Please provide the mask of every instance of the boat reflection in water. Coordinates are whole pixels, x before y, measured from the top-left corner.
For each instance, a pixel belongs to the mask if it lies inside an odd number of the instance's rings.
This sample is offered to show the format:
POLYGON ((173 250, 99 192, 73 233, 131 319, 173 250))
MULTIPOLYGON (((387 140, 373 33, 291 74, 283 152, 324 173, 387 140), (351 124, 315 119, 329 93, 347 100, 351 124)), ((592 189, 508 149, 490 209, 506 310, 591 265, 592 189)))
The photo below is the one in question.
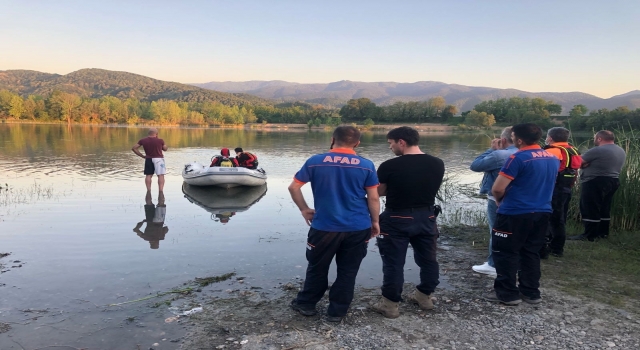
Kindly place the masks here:
POLYGON ((235 215, 239 212, 247 211, 253 205, 259 201, 267 193, 267 185, 264 184, 260 186, 250 187, 243 186, 239 187, 233 187, 228 189, 219 187, 207 187, 195 186, 184 183, 182 189, 185 196, 189 201, 201 207, 210 213, 213 220, 218 221, 224 224, 228 223, 231 217, 235 215))

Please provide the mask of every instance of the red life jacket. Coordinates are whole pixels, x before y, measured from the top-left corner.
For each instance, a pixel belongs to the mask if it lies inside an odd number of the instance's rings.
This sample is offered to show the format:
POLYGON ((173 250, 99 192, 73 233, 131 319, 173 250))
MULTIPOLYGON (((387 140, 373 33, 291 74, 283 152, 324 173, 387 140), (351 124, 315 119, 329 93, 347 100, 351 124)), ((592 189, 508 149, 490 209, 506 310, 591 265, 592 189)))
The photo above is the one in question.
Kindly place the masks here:
POLYGON ((258 161, 257 156, 251 153, 247 152, 243 152, 240 158, 239 157, 240 166, 245 167, 251 169, 256 169, 258 165, 258 161))
POLYGON ((556 182, 558 184, 570 187, 574 187, 578 173, 582 163, 582 158, 579 151, 574 146, 570 145, 567 147, 556 145, 547 145, 543 149, 556 148, 561 150, 561 154, 560 165, 556 182))

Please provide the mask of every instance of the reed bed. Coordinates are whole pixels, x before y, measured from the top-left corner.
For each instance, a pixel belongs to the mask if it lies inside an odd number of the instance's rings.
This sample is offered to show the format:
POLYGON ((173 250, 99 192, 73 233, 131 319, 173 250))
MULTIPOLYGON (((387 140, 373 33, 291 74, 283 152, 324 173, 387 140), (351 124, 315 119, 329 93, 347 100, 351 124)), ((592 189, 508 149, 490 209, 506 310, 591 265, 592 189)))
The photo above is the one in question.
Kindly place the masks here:
POLYGON ((51 199, 55 197, 53 187, 47 187, 35 182, 31 185, 24 188, 15 188, 6 184, 0 188, 0 207, 6 207, 19 204, 26 204, 35 202, 41 200, 51 199))

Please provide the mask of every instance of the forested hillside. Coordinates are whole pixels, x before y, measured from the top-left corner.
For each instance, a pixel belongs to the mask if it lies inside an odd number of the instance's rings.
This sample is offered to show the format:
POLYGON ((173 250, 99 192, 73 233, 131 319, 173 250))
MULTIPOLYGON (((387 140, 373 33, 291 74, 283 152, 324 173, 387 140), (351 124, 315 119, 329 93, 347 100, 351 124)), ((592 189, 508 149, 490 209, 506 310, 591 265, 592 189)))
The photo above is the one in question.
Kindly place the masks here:
POLYGON ((47 96, 56 91, 74 94, 81 97, 96 98, 107 96, 113 96, 122 99, 133 98, 143 101, 153 101, 164 99, 186 102, 217 102, 227 105, 261 105, 272 104, 267 100, 246 94, 218 92, 183 84, 158 80, 136 74, 98 69, 84 69, 65 75, 52 74, 22 70, 16 70, 0 71, 0 89, 5 89, 19 94, 25 97, 29 95, 47 96))

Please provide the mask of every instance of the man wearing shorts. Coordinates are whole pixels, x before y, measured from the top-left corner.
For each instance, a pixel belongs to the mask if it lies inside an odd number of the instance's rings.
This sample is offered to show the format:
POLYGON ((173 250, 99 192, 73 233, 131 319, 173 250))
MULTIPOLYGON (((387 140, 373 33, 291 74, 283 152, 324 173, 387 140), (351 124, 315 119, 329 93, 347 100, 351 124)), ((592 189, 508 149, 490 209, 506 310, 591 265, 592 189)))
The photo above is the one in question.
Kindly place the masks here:
POLYGON ((132 147, 132 151, 137 155, 145 159, 144 174, 146 175, 145 180, 147 191, 151 191, 152 178, 155 172, 158 178, 159 191, 163 193, 164 181, 165 183, 164 176, 166 173, 166 168, 163 155, 163 151, 167 151, 168 148, 162 139, 158 138, 158 130, 152 127, 148 132, 148 136, 138 141, 137 144, 132 147), (145 153, 144 155, 139 151, 139 147, 143 147, 145 153))
POLYGON ((145 210, 145 219, 136 225, 133 230, 141 238, 149 242, 151 249, 159 249, 159 241, 165 239, 165 236, 169 230, 164 224, 166 213, 165 197, 161 191, 158 197, 158 206, 153 205, 151 193, 147 192, 145 199, 144 212, 145 210), (143 233, 140 229, 145 222, 146 226, 143 233))

